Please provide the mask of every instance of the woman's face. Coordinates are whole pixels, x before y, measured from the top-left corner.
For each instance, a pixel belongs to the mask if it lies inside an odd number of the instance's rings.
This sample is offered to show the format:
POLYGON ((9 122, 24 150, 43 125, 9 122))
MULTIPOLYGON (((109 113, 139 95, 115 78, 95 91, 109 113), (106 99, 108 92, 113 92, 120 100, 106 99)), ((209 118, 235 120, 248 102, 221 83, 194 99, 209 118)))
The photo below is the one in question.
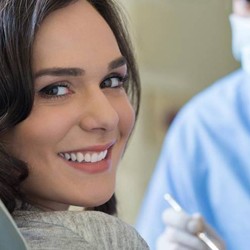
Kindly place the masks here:
POLYGON ((250 3, 246 0, 233 0, 233 12, 238 15, 244 17, 250 17, 250 3))
POLYGON ((69 204, 88 207, 102 204, 110 198, 114 191, 117 166, 124 151, 128 139, 134 124, 134 112, 123 87, 123 83, 126 79, 127 73, 126 61, 121 54, 116 40, 109 26, 87 1, 80 0, 75 3, 54 12, 44 20, 36 36, 33 51, 33 65, 35 92, 35 99, 32 111, 28 118, 19 124, 5 135, 8 148, 15 156, 28 163, 30 173, 28 178, 23 182, 22 189, 31 201, 42 207, 59 210, 67 208, 69 204))

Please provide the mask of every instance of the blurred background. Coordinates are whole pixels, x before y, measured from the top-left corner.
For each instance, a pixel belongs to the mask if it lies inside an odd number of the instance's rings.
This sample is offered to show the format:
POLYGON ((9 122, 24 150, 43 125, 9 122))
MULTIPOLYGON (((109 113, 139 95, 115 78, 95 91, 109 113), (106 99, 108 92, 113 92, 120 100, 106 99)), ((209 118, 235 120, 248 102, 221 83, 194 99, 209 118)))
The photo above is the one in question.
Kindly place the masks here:
POLYGON ((118 208, 120 217, 130 224, 134 224, 149 180, 159 155, 164 136, 172 119, 177 111, 194 95, 211 84, 219 78, 225 75, 239 66, 231 54, 231 34, 228 17, 231 12, 231 0, 119 0, 126 10, 129 20, 129 27, 134 43, 142 80, 142 98, 140 114, 137 125, 119 169, 117 183, 117 195, 119 204, 118 208))

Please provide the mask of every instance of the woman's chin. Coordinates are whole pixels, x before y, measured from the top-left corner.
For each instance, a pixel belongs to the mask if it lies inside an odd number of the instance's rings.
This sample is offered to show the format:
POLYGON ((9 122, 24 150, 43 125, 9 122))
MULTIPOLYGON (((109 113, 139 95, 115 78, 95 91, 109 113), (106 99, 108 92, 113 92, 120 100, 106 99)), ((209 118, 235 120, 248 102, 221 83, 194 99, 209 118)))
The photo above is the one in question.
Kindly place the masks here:
POLYGON ((100 194, 92 197, 88 197, 88 200, 84 200, 70 205, 81 207, 90 208, 100 206, 104 204, 111 199, 111 198, 114 193, 115 192, 108 192, 110 193, 100 194))

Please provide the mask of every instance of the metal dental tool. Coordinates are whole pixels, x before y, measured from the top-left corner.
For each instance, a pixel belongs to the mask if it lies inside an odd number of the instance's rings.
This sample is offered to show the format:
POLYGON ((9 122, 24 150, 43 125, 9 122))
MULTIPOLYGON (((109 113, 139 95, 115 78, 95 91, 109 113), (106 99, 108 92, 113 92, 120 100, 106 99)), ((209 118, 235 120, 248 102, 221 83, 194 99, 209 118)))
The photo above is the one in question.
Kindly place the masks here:
MULTIPOLYGON (((212 250, 220 250, 214 243, 207 235, 205 232, 201 232, 197 234, 197 237, 201 240, 212 250)), ((171 195, 167 193, 167 194, 164 195, 164 198, 174 210, 178 212, 183 211, 183 209, 181 207, 174 199, 171 195)))

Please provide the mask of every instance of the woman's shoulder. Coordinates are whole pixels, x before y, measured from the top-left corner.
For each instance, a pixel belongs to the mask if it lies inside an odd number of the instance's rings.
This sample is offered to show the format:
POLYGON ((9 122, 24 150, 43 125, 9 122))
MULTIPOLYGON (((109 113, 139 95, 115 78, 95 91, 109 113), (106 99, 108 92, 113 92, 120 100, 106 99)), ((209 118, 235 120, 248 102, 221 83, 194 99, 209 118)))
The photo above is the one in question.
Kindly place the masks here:
POLYGON ((105 249, 109 250, 116 249, 149 249, 146 243, 133 227, 116 217, 101 212, 93 211, 62 211, 52 212, 30 211, 16 211, 13 216, 17 224, 28 243, 32 249, 105 249))

